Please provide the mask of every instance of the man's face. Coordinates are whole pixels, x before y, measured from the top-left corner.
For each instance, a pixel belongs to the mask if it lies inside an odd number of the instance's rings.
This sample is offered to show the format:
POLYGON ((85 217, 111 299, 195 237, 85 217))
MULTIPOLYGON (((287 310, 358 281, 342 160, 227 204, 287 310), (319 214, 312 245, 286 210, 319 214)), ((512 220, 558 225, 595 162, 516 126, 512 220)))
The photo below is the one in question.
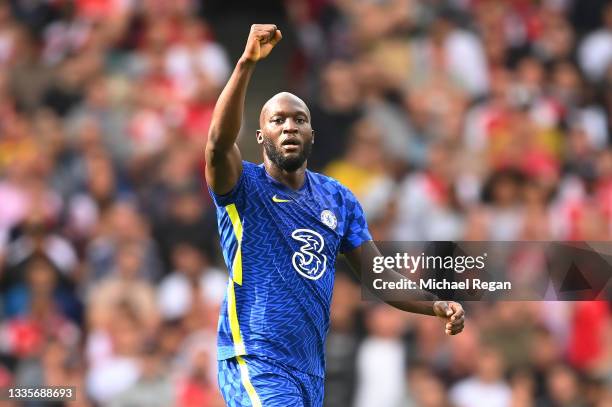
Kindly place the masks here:
POLYGON ((286 96, 280 96, 272 99, 264 106, 260 119, 260 129, 258 133, 258 143, 263 145, 265 154, 273 164, 285 171, 292 172, 301 168, 308 158, 312 149, 313 139, 313 132, 310 121, 310 114, 305 104, 298 97, 286 96))

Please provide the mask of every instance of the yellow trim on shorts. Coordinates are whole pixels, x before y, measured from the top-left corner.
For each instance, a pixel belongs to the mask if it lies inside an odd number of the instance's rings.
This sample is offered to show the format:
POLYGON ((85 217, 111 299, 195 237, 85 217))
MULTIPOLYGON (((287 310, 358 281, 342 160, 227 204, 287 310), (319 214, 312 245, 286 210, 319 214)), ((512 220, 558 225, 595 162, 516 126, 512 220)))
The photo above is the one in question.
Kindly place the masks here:
POLYGON ((262 407, 260 399, 255 389, 250 380, 248 369, 246 362, 242 357, 236 356, 239 365, 242 383, 246 390, 253 407, 262 407))
POLYGON ((232 224, 235 237, 237 241, 237 248, 232 264, 232 273, 233 279, 238 285, 242 285, 242 266, 241 245, 243 233, 243 229, 241 221, 235 204, 230 204, 225 207, 226 211, 228 214, 232 224))

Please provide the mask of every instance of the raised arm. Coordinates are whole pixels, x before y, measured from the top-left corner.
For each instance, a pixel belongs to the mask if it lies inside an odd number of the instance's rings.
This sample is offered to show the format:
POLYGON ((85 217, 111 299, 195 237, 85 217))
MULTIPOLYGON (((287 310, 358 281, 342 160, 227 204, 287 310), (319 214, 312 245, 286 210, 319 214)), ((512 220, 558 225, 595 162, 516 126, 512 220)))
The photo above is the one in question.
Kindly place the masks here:
POLYGON ((247 87, 257 62, 267 56, 275 45, 280 41, 282 35, 275 25, 269 24, 254 24, 251 28, 245 49, 232 74, 215 105, 205 151, 206 167, 205 175, 208 185, 217 194, 222 195, 231 191, 239 179, 242 169, 242 162, 240 152, 236 144, 236 140, 242 124, 242 118, 247 87))
MULTIPOLYGON (((422 298, 422 300, 390 301, 384 301, 394 307, 404 311, 426 315, 437 316, 445 321, 445 333, 449 335, 455 335, 461 332, 464 326, 464 310, 460 304, 452 301, 439 301, 437 297, 433 294, 423 290, 414 290, 414 296, 422 298)), ((352 269, 360 280, 364 264, 372 265, 374 256, 380 256, 380 253, 373 241, 366 241, 360 246, 345 254, 345 257, 352 269)), ((388 270, 391 276, 395 276, 399 282, 402 276, 394 270, 388 270)))

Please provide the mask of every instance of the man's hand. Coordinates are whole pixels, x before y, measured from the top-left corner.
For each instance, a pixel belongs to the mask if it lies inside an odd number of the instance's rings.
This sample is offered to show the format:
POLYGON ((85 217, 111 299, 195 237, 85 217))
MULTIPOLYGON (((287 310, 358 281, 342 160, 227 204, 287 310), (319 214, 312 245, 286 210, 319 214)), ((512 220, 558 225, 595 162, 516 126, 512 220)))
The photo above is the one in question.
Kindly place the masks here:
POLYGON ((276 25, 270 24, 253 24, 251 28, 245 49, 243 54, 243 58, 251 62, 256 62, 268 56, 271 51, 274 47, 282 38, 281 31, 277 29, 276 25))
POLYGON ((464 325, 464 317, 465 313, 462 307, 459 303, 448 301, 436 301, 433 306, 433 308, 435 315, 441 318, 446 322, 445 327, 445 333, 448 335, 455 335, 463 331, 464 325))

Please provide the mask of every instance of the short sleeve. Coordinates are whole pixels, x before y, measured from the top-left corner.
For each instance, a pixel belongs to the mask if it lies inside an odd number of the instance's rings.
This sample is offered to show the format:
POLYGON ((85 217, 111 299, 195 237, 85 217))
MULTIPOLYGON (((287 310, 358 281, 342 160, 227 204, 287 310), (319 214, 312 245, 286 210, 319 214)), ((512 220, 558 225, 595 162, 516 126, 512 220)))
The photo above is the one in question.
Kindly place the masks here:
POLYGON ((347 213, 344 235, 340 245, 340 252, 345 253, 352 250, 367 241, 373 240, 369 231, 365 215, 361 206, 354 195, 349 191, 345 189, 345 205, 347 213))
POLYGON ((214 202, 217 207, 223 207, 236 202, 245 189, 247 182, 248 174, 250 170, 250 165, 254 164, 244 161, 242 162, 243 166, 242 171, 238 180, 235 186, 228 193, 221 195, 215 193, 207 184, 208 191, 214 202))

